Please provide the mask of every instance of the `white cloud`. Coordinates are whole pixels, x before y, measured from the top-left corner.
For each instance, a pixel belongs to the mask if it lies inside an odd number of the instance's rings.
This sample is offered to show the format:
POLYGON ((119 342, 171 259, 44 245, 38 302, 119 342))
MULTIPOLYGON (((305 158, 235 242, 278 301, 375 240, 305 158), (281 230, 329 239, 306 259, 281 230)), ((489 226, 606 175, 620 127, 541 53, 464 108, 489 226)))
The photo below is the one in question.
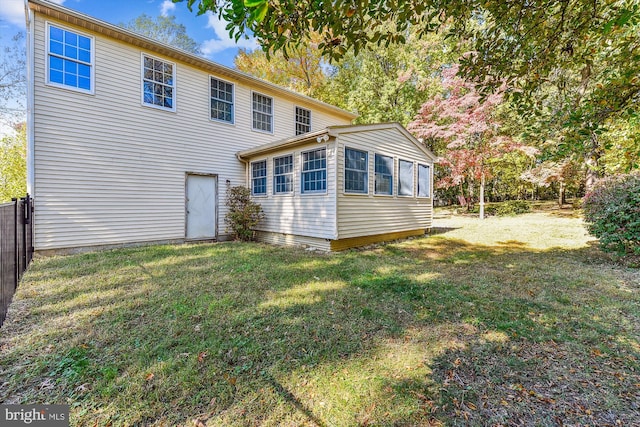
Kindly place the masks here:
POLYGON ((244 48, 252 50, 257 48, 258 44, 255 38, 240 38, 237 42, 229 37, 228 29, 227 31, 225 27, 229 24, 214 14, 209 12, 207 15, 208 20, 207 27, 213 30, 216 37, 217 38, 206 40, 202 43, 201 48, 202 53, 207 57, 210 57, 214 54, 225 50, 229 48, 244 48))
POLYGON ((175 10, 176 6, 171 0, 164 0, 160 6, 161 14, 163 16, 168 16, 169 12, 173 12, 175 10))
MULTIPOLYGON (((24 0, 2 0, 2 7, 0 7, 0 22, 5 23, 5 22, 14 25, 23 27, 25 24, 25 19, 24 0)), ((66 0, 49 0, 54 3, 62 5, 66 0)))

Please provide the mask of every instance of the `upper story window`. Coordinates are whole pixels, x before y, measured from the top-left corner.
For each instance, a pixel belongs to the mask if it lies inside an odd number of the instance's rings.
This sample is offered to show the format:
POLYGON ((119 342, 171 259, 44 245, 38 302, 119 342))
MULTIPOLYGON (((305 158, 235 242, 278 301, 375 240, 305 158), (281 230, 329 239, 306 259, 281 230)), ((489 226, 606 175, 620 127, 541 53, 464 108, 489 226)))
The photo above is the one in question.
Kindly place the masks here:
POLYGON ((211 77, 210 86, 211 84, 211 119, 230 123, 234 123, 234 85, 231 83, 211 77))
POLYGON ((48 29, 47 61, 47 83, 89 93, 93 93, 94 88, 93 81, 93 38, 49 24, 48 29))
POLYGON ((430 165, 418 164, 418 197, 430 197, 430 165))
POLYGON ((252 127, 255 130, 271 133, 273 132, 273 98, 259 94, 254 92, 252 99, 253 122, 252 127))
POLYGON ((252 195, 266 195, 267 191, 266 185, 267 179, 267 163, 265 159, 261 161, 253 162, 251 164, 252 188, 252 195))
POLYGON ((273 158, 274 166, 273 174, 274 186, 273 190, 274 194, 293 193, 293 155, 281 156, 283 157, 273 158))
POLYGON ((296 107, 295 118, 296 131, 296 135, 298 135, 310 132, 311 128, 311 111, 300 107, 296 107))
POLYGON ((386 195, 392 195, 393 187, 393 181, 394 161, 392 157, 375 154, 375 194, 386 195))
POLYGON ((153 107, 175 111, 175 64, 149 56, 143 54, 143 104, 153 107))
POLYGON ((327 184, 326 148, 322 148, 316 150, 304 152, 302 154, 302 171, 301 175, 302 181, 302 193, 313 193, 326 192, 327 184))
POLYGON ((368 156, 367 152, 357 150, 348 148, 345 148, 344 188, 346 193, 368 193, 368 156))
POLYGON ((398 192, 398 196, 413 196, 414 190, 414 166, 413 162, 403 160, 399 160, 399 169, 398 192))

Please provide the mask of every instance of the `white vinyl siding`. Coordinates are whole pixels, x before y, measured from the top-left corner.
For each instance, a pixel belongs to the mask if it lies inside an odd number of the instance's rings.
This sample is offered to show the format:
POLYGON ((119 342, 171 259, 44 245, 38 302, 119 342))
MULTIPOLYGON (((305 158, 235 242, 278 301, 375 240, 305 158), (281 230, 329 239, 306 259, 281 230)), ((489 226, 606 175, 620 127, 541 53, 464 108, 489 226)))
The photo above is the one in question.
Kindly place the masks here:
POLYGON ((93 93, 94 83, 94 38, 58 25, 47 24, 47 61, 46 78, 47 84, 88 93, 93 93))
POLYGON ((252 112, 253 118, 252 129, 268 133, 273 133, 273 98, 254 92, 252 95, 252 112))
MULTIPOLYGON (((224 235, 226 180, 233 185, 249 185, 247 167, 236 158, 236 152, 290 137, 295 126, 292 112, 303 100, 261 90, 274 98, 273 118, 276 124, 273 134, 252 132, 251 104, 253 87, 224 76, 234 85, 235 104, 245 106, 237 111, 234 126, 224 126, 210 119, 210 77, 216 70, 199 68, 177 61, 175 101, 179 108, 174 114, 158 114, 157 110, 141 106, 141 49, 65 23, 73 32, 88 33, 94 38, 95 74, 94 96, 46 85, 46 26, 42 14, 36 13, 34 37, 35 55, 34 67, 35 199, 35 249, 40 250, 183 239, 185 235, 185 178, 187 172, 217 175, 220 184, 218 196, 218 229, 224 235)), ((349 117, 314 109, 313 131, 335 124, 349 124, 349 117)), ((317 220, 314 230, 335 229, 334 220, 323 216, 324 204, 314 201, 305 213, 317 220)))
MULTIPOLYGON (((375 183, 370 179, 368 196, 356 197, 350 194, 338 193, 337 197, 338 209, 337 227, 339 239, 429 228, 432 222, 432 202, 431 198, 401 197, 397 195, 381 197, 375 194, 375 183)), ((368 152, 371 157, 377 152, 394 158, 394 176, 397 177, 399 173, 398 159, 412 159, 423 164, 432 165, 432 160, 426 156, 422 150, 409 140, 398 129, 389 128, 368 132, 341 133, 338 138, 338 153, 346 147, 368 152)), ((343 181, 344 159, 337 159, 338 184, 343 181)), ((375 173, 375 167, 374 162, 369 162, 369 174, 375 173)))
MULTIPOLYGON (((283 197, 274 193, 274 170, 269 168, 267 181, 271 183, 271 187, 268 191, 269 196, 256 198, 255 201, 261 205, 266 217, 258 226, 257 230, 265 232, 287 235, 306 236, 311 238, 330 239, 336 238, 336 205, 335 150, 331 145, 318 148, 315 141, 294 148, 277 151, 269 155, 266 160, 273 165, 273 160, 291 155, 293 159, 293 174, 296 178, 302 175, 303 153, 314 152, 321 150, 325 153, 324 163, 326 167, 326 191, 310 192, 303 193, 301 179, 293 179, 293 197, 283 197)), ((321 162, 321 158, 315 158, 321 162)))
POLYGON ((430 180, 431 182, 430 166, 423 164, 418 164, 418 197, 423 197, 427 198, 430 197, 430 180))
POLYGON ((176 109, 175 95, 176 65, 171 62, 145 54, 142 54, 142 103, 147 106, 172 111, 176 109))
POLYGON ((211 119, 232 124, 234 123, 234 84, 212 77, 210 78, 211 102, 211 119))
POLYGON ((408 196, 412 197, 414 194, 414 165, 412 161, 400 159, 399 162, 398 187, 398 196, 408 196))

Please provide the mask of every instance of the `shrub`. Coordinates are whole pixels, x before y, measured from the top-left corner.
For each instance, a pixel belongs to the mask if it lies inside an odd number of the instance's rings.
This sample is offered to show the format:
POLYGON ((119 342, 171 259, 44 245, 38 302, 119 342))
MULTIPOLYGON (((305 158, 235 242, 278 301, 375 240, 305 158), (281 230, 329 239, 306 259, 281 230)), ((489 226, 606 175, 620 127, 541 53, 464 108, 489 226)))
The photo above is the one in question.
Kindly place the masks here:
POLYGON ((249 241, 255 239, 255 234, 254 227, 264 218, 264 214, 260 205, 251 200, 251 192, 249 188, 242 186, 233 186, 227 185, 226 204, 228 211, 225 217, 227 224, 227 231, 230 231, 235 240, 249 241))
POLYGON ((525 201, 521 200, 510 200, 502 203, 496 206, 495 214, 498 216, 505 216, 516 215, 530 212, 531 210, 529 203, 525 201))
POLYGON ((621 256, 634 254, 640 256, 640 173, 619 175, 606 178, 597 182, 592 191, 585 195, 583 203, 583 211, 588 230, 600 240, 600 246, 604 251, 616 253, 621 256))

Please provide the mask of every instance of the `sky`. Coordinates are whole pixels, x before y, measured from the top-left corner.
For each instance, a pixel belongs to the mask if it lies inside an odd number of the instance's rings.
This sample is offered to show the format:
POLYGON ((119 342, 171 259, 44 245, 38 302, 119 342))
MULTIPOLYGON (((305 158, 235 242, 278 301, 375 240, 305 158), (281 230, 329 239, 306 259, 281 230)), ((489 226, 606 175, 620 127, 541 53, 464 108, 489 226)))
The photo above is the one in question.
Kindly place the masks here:
MULTIPOLYGON (((238 45, 234 40, 230 39, 225 28, 226 22, 220 20, 212 14, 197 16, 195 11, 190 13, 185 2, 175 4, 170 0, 49 0, 53 2, 115 25, 129 22, 144 13, 153 17, 160 15, 176 15, 176 21, 186 27, 188 35, 199 43, 204 56, 209 59, 221 64, 233 67, 233 60, 239 47, 253 49, 257 47, 255 40, 240 39, 238 45)), ((24 6, 24 0, 0 0, 0 46, 4 46, 14 34, 25 29, 24 6)))

